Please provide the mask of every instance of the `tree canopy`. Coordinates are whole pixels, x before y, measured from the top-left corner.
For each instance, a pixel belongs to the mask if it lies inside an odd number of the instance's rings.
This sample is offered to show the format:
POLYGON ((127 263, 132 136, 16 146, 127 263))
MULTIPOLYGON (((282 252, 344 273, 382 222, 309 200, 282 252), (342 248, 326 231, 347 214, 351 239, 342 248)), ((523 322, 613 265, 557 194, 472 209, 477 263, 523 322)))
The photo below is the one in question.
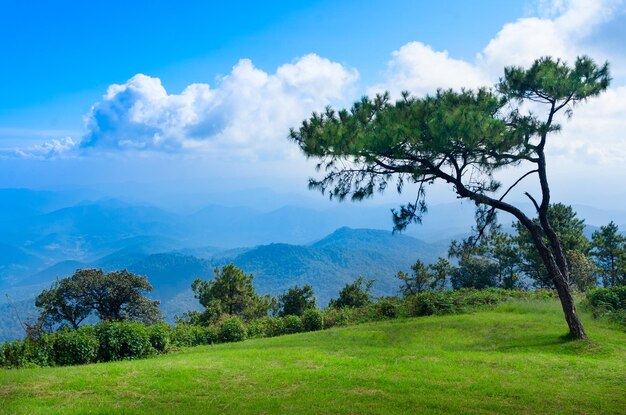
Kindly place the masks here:
POLYGON ((145 276, 139 276, 124 270, 107 273, 100 269, 79 269, 72 276, 55 281, 50 289, 44 290, 36 299, 35 304, 40 310, 40 320, 50 326, 59 325, 68 325, 75 329, 88 317, 93 314, 102 320, 111 321, 131 320, 152 323, 160 321, 161 317, 158 301, 152 300, 146 297, 145 293, 152 291, 152 287, 145 276))
POLYGON ((229 315, 241 317, 246 319, 250 318, 261 317, 267 314, 271 304, 271 299, 267 296, 259 296, 256 292, 253 283, 254 276, 245 272, 233 264, 230 264, 214 270, 215 275, 214 279, 208 281, 200 279, 195 280, 192 287, 195 296, 205 308, 204 317, 200 320, 209 321, 214 320, 224 313, 229 315))

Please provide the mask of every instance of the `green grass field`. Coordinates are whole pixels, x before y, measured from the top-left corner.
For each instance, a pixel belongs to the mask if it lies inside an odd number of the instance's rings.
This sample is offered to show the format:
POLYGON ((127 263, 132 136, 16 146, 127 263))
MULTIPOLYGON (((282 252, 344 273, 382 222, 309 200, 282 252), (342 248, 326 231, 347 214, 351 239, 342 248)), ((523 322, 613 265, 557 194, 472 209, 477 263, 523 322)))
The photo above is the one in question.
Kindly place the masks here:
POLYGON ((318 332, 189 349, 173 354, 143 360, 70 367, 14 370, 0 370, 0 412, 27 414, 50 413, 167 413, 178 414, 203 413, 364 414, 422 413, 537 414, 626 414, 626 332, 621 328, 583 316, 591 342, 569 342, 563 339, 566 328, 557 301, 508 303, 493 310, 467 315, 434 316, 367 324, 318 332))

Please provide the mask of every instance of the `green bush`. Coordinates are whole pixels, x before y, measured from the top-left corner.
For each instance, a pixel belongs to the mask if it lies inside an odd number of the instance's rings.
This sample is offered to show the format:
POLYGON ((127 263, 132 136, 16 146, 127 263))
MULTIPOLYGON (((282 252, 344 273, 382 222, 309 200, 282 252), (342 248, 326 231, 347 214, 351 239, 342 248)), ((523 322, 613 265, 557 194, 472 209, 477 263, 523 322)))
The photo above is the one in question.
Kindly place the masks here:
POLYGON ((90 363, 95 362, 98 355, 99 345, 98 339, 88 331, 79 329, 75 331, 60 331, 55 334, 54 344, 55 360, 58 365, 73 365, 90 363))
POLYGON ((199 345, 204 345, 213 344, 218 342, 218 333, 216 328, 212 326, 208 327, 184 324, 177 324, 171 331, 171 342, 174 346, 181 347, 191 347, 199 345))
POLYGON ((587 301, 591 308, 594 317, 606 316, 610 319, 626 325, 626 286, 617 286, 619 287, 599 288, 588 291, 586 295, 587 301))
POLYGON ((0 347, 0 366, 8 368, 20 368, 25 366, 27 362, 25 351, 25 345, 23 341, 17 340, 8 342, 4 342, 0 347))
POLYGON ((268 327, 270 318, 266 316, 265 318, 257 319, 246 322, 246 328, 247 338, 258 338, 267 336, 268 327))
POLYGON ((265 325, 265 333, 266 337, 273 337, 282 335, 286 333, 285 323, 284 319, 275 317, 273 318, 267 318, 265 325))
POLYGON ((375 311, 377 317, 386 318, 394 318, 398 316, 397 305, 391 300, 386 299, 380 301, 375 304, 375 311))
POLYGON ((171 330, 170 326, 164 323, 158 323, 160 324, 155 324, 148 327, 148 332, 150 343, 152 347, 156 352, 161 353, 165 353, 170 343, 170 334, 171 330))
POLYGON ((54 335, 43 334, 38 339, 34 340, 28 339, 24 341, 24 352, 27 363, 41 367, 54 366, 56 362, 54 347, 54 335))
POLYGON ((283 317, 284 321, 285 331, 286 334, 298 333, 304 331, 304 326, 302 321, 299 316, 292 315, 288 315, 283 317))
POLYGON ((106 322, 97 324, 96 333, 99 343, 99 349, 98 356, 100 361, 112 361, 126 359, 133 359, 148 356, 154 352, 150 342, 150 337, 146 326, 140 323, 132 322, 106 322))
POLYGON ((324 325, 324 321, 322 312, 317 309, 309 309, 304 312, 302 317, 302 321, 304 328, 304 330, 309 331, 315 331, 323 329, 324 325))
POLYGON ((246 328, 243 322, 240 318, 236 317, 232 317, 220 323, 218 334, 219 340, 223 342, 234 342, 241 341, 245 340, 246 336, 246 328))

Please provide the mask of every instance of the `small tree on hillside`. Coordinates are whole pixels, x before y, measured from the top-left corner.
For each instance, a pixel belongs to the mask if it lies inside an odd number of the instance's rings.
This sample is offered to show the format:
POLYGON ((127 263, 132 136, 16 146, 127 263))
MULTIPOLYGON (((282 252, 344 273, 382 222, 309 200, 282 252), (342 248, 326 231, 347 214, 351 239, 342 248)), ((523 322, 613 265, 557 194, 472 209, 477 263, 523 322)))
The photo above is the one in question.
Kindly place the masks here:
POLYGON ((620 234, 618 226, 612 221, 607 225, 592 233, 592 250, 591 254, 594 258, 598 268, 598 272, 604 286, 608 287, 626 284, 626 268, 623 266, 626 265, 626 237, 620 234))
POLYGON ((422 261, 418 260, 410 267, 412 271, 409 275, 401 270, 397 273, 396 277, 401 280, 403 284, 400 288, 401 293, 405 297, 416 295, 428 289, 432 288, 432 286, 434 279, 427 266, 422 261))
POLYGON ((502 231, 500 225, 494 224, 488 233, 484 233, 478 243, 471 237, 460 242, 456 241, 452 242, 449 249, 449 256, 458 259, 459 263, 452 273, 452 284, 454 288, 479 288, 496 287, 510 289, 520 286, 519 275, 520 257, 512 236, 502 231))
MULTIPOLYGON (((585 258, 589 256, 591 246, 584 234, 585 225, 583 220, 578 218, 576 213, 571 206, 558 203, 549 206, 547 214, 553 229, 560 241, 562 249, 569 265, 573 266, 575 261, 579 266, 588 262, 585 258)), ((535 286, 539 288, 556 288, 553 281, 543 264, 542 258, 537 251, 531 235, 525 226, 518 222, 514 225, 517 232, 516 241, 520 257, 520 266, 523 272, 533 280, 535 286)), ((570 276, 568 283, 572 286, 578 286, 575 276, 585 280, 589 278, 583 274, 579 272, 570 276)), ((589 282, 581 281, 580 286, 587 286, 589 282)), ((543 239, 548 243, 547 238, 543 239)))
POLYGON ((293 315, 302 316, 306 310, 312 309, 316 309, 316 299, 314 295, 313 288, 309 285, 305 285, 300 288, 297 284, 294 287, 290 288, 282 294, 278 296, 278 312, 279 316, 293 315))
POLYGON ((329 303, 330 307, 338 308, 347 307, 361 307, 371 303, 370 292, 375 280, 366 280, 362 277, 358 277, 353 283, 347 284, 341 290, 337 299, 331 299, 329 303))
POLYGON ((267 315, 271 304, 270 296, 259 296, 253 285, 254 276, 251 274, 247 275, 240 269, 233 264, 228 264, 221 269, 215 268, 215 278, 209 281, 196 279, 192 285, 194 295, 205 308, 205 320, 210 321, 214 320, 223 313, 248 319, 267 315))
POLYGON ((507 68, 495 91, 486 89, 453 91, 438 91, 435 95, 417 98, 404 93, 401 99, 392 104, 388 94, 378 95, 374 99, 364 98, 348 110, 335 111, 329 108, 322 114, 315 113, 296 130, 291 130, 290 136, 308 157, 319 159, 318 168, 326 174, 319 180, 311 179, 309 187, 329 193, 331 198, 361 200, 387 188, 395 176, 395 188, 400 192, 408 182, 417 185, 416 199, 394 212, 395 230, 405 229, 410 223, 419 222, 426 209, 425 192, 427 186, 438 180, 449 184, 460 198, 468 198, 478 205, 479 230, 494 220, 496 211, 504 211, 514 216, 529 232, 550 278, 557 290, 571 335, 575 338, 585 338, 586 334, 577 313, 569 284, 570 273, 564 250, 547 214, 551 200, 545 150, 549 135, 559 129, 555 116, 562 112, 571 115, 573 106, 599 94, 607 88, 610 78, 607 64, 598 67, 590 58, 580 57, 571 67, 559 60, 544 58, 535 61, 529 69, 514 67, 507 68), (533 204, 538 218, 536 223, 519 208, 504 200, 518 184, 532 175, 537 177, 540 190, 539 198, 525 193, 533 204), (528 167, 506 189, 494 178, 494 173, 508 166, 528 167), (539 111, 525 112, 528 102, 543 108, 539 111), (536 115, 545 112, 543 119, 536 115))

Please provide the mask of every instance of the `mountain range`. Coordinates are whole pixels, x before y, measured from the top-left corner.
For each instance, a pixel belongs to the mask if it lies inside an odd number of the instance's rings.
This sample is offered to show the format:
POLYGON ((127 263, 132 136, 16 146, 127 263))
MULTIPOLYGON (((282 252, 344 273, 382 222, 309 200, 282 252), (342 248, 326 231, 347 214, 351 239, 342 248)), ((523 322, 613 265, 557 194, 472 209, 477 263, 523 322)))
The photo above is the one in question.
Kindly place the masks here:
MULTIPOLYGON (((275 295, 295 284, 312 284, 320 305, 326 304, 343 285, 359 276, 375 279, 374 295, 396 294, 398 288, 397 271, 405 270, 417 259, 429 262, 446 253, 450 240, 467 235, 473 223, 473 206, 468 203, 443 204, 431 206, 421 225, 411 226, 406 234, 391 234, 391 205, 329 204, 297 195, 273 193, 265 190, 254 190, 244 193, 220 193, 211 198, 196 196, 182 197, 191 207, 173 209, 83 189, 68 191, 40 191, 25 189, 0 189, 0 293, 9 297, 0 299, 0 340, 21 335, 17 320, 31 313, 34 296, 58 277, 68 276, 78 268, 95 267, 110 270, 126 268, 135 273, 147 276, 155 288, 153 296, 159 299, 168 318, 197 306, 189 287, 195 278, 211 278, 214 268, 232 262, 254 276, 258 292, 275 295), (200 202, 208 202, 200 208, 191 208, 200 202)), ((588 218, 588 233, 611 220, 626 224, 626 213, 574 205, 580 217, 588 218)))

